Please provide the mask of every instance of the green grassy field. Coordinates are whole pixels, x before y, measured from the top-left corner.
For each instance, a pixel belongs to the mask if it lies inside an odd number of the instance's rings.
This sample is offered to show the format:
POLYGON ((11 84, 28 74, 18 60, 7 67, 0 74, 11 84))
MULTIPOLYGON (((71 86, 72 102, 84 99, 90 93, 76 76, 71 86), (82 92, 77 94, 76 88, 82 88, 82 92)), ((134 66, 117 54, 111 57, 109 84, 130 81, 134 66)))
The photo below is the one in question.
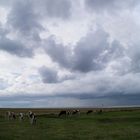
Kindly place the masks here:
MULTIPOLYGON (((9 121, 3 116, 0 117, 0 140, 139 140, 140 138, 140 111, 138 110, 135 110, 131 111, 122 111, 104 112, 101 114, 93 113, 89 115, 87 115, 83 112, 82 114, 74 116, 64 117, 58 118, 57 115, 51 114, 41 115, 37 116, 37 124, 33 126, 29 122, 28 118, 27 118, 22 122, 21 123, 18 119, 16 120, 11 120, 9 121)), ((0 114, 4 113, 3 109, 0 114)))

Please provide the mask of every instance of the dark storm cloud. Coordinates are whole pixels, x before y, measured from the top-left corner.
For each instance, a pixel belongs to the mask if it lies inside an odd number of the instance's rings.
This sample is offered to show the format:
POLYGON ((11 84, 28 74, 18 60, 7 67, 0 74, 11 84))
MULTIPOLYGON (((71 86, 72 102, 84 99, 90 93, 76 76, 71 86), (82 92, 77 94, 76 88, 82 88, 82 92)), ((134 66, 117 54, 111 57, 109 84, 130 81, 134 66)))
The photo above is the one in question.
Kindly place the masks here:
POLYGON ((39 71, 40 74, 42 79, 43 83, 57 83, 58 81, 57 71, 51 69, 44 66, 40 68, 39 71))
POLYGON ((33 55, 32 49, 26 47, 21 43, 19 42, 21 41, 15 40, 11 40, 5 37, 1 37, 0 40, 0 50, 2 50, 14 55, 16 55, 20 57, 32 57, 33 55))
POLYGON ((39 31, 43 29, 43 28, 39 23, 38 21, 40 20, 39 17, 39 15, 35 13, 35 11, 32 3, 31 2, 31 1, 26 0, 24 1, 15 1, 11 10, 8 16, 8 24, 12 27, 14 31, 18 31, 21 34, 27 36, 33 36, 35 40, 40 39, 38 33, 39 31))
POLYGON ((69 0, 42 0, 41 2, 40 0, 41 8, 42 8, 41 11, 45 16, 47 15, 48 17, 53 18, 53 17, 55 18, 59 18, 66 19, 70 17, 71 13, 71 1, 69 0))
POLYGON ((48 39, 46 44, 43 46, 45 46, 45 50, 47 53, 52 59, 52 60, 56 62, 65 68, 69 68, 68 69, 77 71, 84 72, 94 71, 101 70, 107 66, 105 65, 113 59, 122 57, 124 54, 124 50, 120 43, 119 42, 115 40, 111 43, 109 43, 109 34, 105 32, 105 31, 101 29, 97 29, 97 31, 89 33, 85 37, 81 38, 79 42, 75 45, 73 50, 71 50, 70 51, 69 46, 63 46, 63 44, 57 43, 56 42, 53 38, 48 39))
POLYGON ((136 6, 139 2, 139 0, 129 0, 125 1, 119 0, 85 0, 85 5, 90 9, 98 13, 99 12, 110 12, 110 13, 125 9, 131 9, 136 6))

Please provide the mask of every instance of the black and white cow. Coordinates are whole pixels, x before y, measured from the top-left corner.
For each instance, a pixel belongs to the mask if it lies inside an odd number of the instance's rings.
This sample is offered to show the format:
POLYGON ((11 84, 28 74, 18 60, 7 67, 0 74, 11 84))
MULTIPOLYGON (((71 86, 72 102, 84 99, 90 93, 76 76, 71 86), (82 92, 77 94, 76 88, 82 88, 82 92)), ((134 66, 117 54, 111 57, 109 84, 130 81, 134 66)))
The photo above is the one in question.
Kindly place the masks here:
POLYGON ((19 119, 21 122, 24 118, 24 114, 23 113, 19 113, 19 119))
POLYGON ((11 118, 11 113, 12 112, 8 111, 6 113, 6 117, 9 121, 11 118))
POLYGON ((34 113, 31 111, 29 111, 28 114, 29 119, 31 119, 34 113))
POLYGON ((30 121, 31 124, 34 125, 35 125, 37 120, 36 117, 35 113, 34 112, 30 121))
POLYGON ((71 115, 80 114, 80 110, 73 110, 72 113, 73 114, 71 115))
POLYGON ((10 120, 15 120, 16 118, 16 114, 13 112, 8 111, 7 110, 6 115, 9 121, 10 120))
POLYGON ((32 125, 36 124, 37 119, 36 118, 36 114, 31 111, 29 111, 29 116, 30 122, 32 125))

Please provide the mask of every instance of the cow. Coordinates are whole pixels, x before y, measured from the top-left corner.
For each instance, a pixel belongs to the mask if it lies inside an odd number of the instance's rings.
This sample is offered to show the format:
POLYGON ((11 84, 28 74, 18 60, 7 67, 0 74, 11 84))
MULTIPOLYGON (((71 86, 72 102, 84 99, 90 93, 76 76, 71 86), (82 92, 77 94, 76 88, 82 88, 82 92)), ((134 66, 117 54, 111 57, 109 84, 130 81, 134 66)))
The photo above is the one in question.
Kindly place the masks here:
POLYGON ((88 110, 86 114, 88 115, 89 114, 93 112, 93 110, 88 110))
POLYGON ((59 112, 61 113, 58 114, 59 117, 63 115, 67 116, 65 115, 67 115, 67 111, 63 110, 59 112))
POLYGON ((11 119, 14 120, 16 119, 16 114, 13 112, 11 112, 11 119))
POLYGON ((71 111, 69 109, 66 113, 67 115, 71 115, 71 111))
POLYGON ((80 110, 73 110, 72 113, 73 114, 71 115, 80 114, 80 110))
POLYGON ((29 119, 31 119, 34 114, 32 111, 29 111, 28 114, 29 119))
POLYGON ((30 123, 33 125, 35 125, 37 120, 35 113, 33 113, 32 118, 31 116, 30 123))
POLYGON ((9 121, 11 119, 11 115, 12 115, 10 111, 7 111, 6 113, 6 117, 9 121))
POLYGON ((37 120, 36 118, 36 114, 31 111, 29 111, 29 115, 30 123, 33 125, 35 125, 37 120))
POLYGON ((9 121, 10 120, 15 120, 16 118, 16 114, 13 112, 8 111, 7 110, 6 115, 9 121))
POLYGON ((24 114, 23 113, 19 113, 19 119, 21 122, 24 118, 24 114))

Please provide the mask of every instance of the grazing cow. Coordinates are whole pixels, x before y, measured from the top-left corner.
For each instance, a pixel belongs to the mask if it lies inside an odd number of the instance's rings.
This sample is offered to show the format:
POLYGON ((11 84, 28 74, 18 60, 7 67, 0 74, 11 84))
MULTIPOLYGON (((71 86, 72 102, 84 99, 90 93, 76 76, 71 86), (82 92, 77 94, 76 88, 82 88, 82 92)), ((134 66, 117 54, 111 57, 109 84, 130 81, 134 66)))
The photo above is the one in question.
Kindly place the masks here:
POLYGON ((88 110, 86 114, 88 115, 89 114, 93 112, 93 110, 88 110))
POLYGON ((63 110, 59 112, 61 113, 58 114, 59 117, 63 115, 67 116, 65 115, 67 115, 67 111, 63 110))
POLYGON ((22 121, 24 117, 24 114, 23 113, 19 113, 19 120, 22 121))
POLYGON ((16 119, 16 114, 14 112, 10 112, 12 113, 12 119, 16 120, 14 119, 16 119))
POLYGON ((8 111, 6 113, 6 117, 9 121, 11 118, 11 113, 12 112, 8 111))
POLYGON ((35 113, 34 113, 31 111, 30 110, 28 115, 29 115, 30 122, 32 125, 36 124, 36 117, 35 113))
POLYGON ((8 120, 12 120, 16 119, 16 114, 13 112, 8 111, 7 110, 6 115, 8 119, 8 120))
POLYGON ((73 110, 72 113, 73 114, 71 115, 80 114, 80 110, 73 110))
POLYGON ((68 110, 66 114, 69 115, 71 115, 71 111, 68 110))
POLYGON ((36 117, 35 113, 33 113, 31 118, 30 121, 31 124, 34 125, 36 124, 36 117))
POLYGON ((31 110, 30 112, 29 110, 28 117, 31 119, 34 114, 31 110))

